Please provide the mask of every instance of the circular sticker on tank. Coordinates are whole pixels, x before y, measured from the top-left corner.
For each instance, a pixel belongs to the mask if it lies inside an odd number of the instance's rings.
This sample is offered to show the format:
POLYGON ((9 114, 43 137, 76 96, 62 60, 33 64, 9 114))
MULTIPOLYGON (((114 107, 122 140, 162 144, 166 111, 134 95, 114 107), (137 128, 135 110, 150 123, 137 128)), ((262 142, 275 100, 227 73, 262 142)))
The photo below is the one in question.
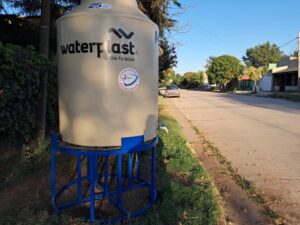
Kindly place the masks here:
POLYGON ((130 92, 135 91, 139 84, 140 80, 139 73, 138 75, 137 71, 131 68, 127 68, 123 70, 122 70, 120 74, 119 75, 118 81, 121 88, 122 89, 125 91, 130 92))

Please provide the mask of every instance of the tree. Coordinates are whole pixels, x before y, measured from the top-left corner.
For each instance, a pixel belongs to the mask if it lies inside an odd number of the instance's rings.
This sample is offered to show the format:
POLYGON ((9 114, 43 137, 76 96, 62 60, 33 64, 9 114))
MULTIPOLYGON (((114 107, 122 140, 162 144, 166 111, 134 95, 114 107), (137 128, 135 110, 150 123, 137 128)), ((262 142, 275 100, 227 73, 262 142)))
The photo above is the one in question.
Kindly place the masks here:
MULTIPOLYGON (((175 26, 177 21, 173 17, 175 16, 170 14, 171 7, 174 11, 174 6, 181 8, 181 3, 177 0, 137 0, 139 8, 155 23, 159 26, 160 33, 163 38, 165 31, 170 31, 175 26)), ((6 2, 12 7, 19 9, 21 14, 34 15, 40 15, 40 12, 42 4, 42 0, 0 0, 0 9, 1 11, 2 2, 6 2)), ((81 2, 80 0, 53 0, 52 3, 53 14, 56 19, 64 14, 64 12, 70 11, 70 10, 81 2)))
POLYGON ((224 55, 212 59, 211 63, 208 67, 207 74, 210 80, 214 81, 216 83, 221 84, 222 91, 223 90, 225 90, 226 85, 233 79, 238 77, 238 76, 242 74, 244 68, 239 59, 238 59, 233 56, 228 55, 224 55))
POLYGON ((182 82, 182 85, 188 88, 199 88, 204 82, 204 73, 200 71, 198 72, 188 72, 184 74, 182 82))
POLYGON ((298 57, 298 50, 296 50, 291 53, 290 51, 290 54, 283 54, 281 58, 281 60, 288 60, 292 57, 298 57))
POLYGON ((138 0, 138 6, 152 21, 158 25, 160 33, 160 46, 162 54, 160 55, 159 76, 160 81, 165 80, 164 71, 174 67, 177 65, 177 60, 176 47, 168 41, 165 34, 169 31, 176 26, 177 21, 172 18, 174 17, 170 15, 170 7, 176 6, 180 9, 181 5, 178 0, 151 0, 153 1, 145 0, 138 0))
POLYGON ((160 42, 160 46, 162 50, 162 53, 160 57, 159 70, 159 76, 160 80, 164 80, 165 79, 165 75, 164 71, 166 71, 171 68, 175 67, 177 64, 177 60, 176 49, 174 45, 170 45, 168 41, 164 39, 163 38, 160 42))
POLYGON ((165 31, 170 31, 176 24, 176 20, 173 19, 169 12, 171 7, 175 6, 180 8, 182 6, 181 5, 178 0, 150 0, 152 1, 146 0, 137 0, 139 7, 152 21, 158 25, 160 32, 161 37, 164 37, 165 31))
POLYGON ((163 72, 164 76, 164 80, 161 80, 160 85, 162 87, 174 84, 175 85, 180 86, 183 78, 180 74, 176 74, 174 70, 171 68, 169 69, 168 69, 163 72))
MULTIPOLYGON (((208 69, 216 57, 214 56, 210 56, 207 60, 207 62, 205 66, 206 69, 208 69)), ((209 76, 207 73, 209 83, 212 84, 216 84, 217 82, 215 78, 214 74, 210 74, 209 76)))
POLYGON ((3 2, 4 1, 0 0, 0 14, 3 10, 4 12, 4 7, 3 2))
POLYGON ((175 71, 171 68, 164 70, 163 73, 163 80, 161 80, 161 85, 164 86, 171 85, 173 81, 173 79, 175 75, 175 71))
MULTIPOLYGON (((164 71, 177 65, 177 61, 176 50, 175 46, 168 41, 165 34, 171 30, 175 27, 177 22, 174 18, 174 14, 170 14, 170 8, 174 13, 174 6, 180 9, 181 5, 178 0, 137 0, 139 8, 155 23, 158 25, 160 33, 160 46, 162 54, 160 57, 160 80, 163 80, 163 71, 164 71)), ((34 15, 40 15, 40 10, 42 5, 40 0, 2 0, 8 3, 13 7, 19 9, 21 14, 34 15)), ((52 2, 51 8, 54 19, 56 19, 63 15, 65 12, 69 11, 74 7, 80 3, 80 0, 56 0, 52 2)))
MULTIPOLYGON (((15 8, 19 10, 21 15, 22 14, 31 15, 36 15, 34 16, 40 15, 43 2, 44 1, 38 0, 3 0, 1 1, 7 2, 10 6, 15 8)), ((81 0, 52 0, 51 3, 52 15, 54 15, 56 19, 64 14, 64 12, 69 11, 75 6, 79 4, 81 0)))
POLYGON ((299 53, 299 52, 300 51, 296 50, 290 55, 293 57, 298 57, 299 53))
POLYGON ((271 44, 272 43, 268 42, 265 43, 246 50, 246 54, 247 55, 243 56, 243 60, 247 66, 253 66, 257 68, 261 67, 265 67, 267 68, 270 63, 277 63, 281 60, 282 54, 282 53, 279 48, 276 44, 271 44))
POLYGON ((265 71, 266 70, 262 67, 258 68, 256 68, 252 66, 248 67, 247 67, 244 72, 246 76, 247 75, 248 75, 250 79, 254 81, 255 87, 255 93, 257 90, 257 82, 262 76, 265 71))
POLYGON ((173 83, 174 84, 178 86, 182 86, 181 85, 183 79, 182 75, 178 74, 176 74, 172 77, 173 83))

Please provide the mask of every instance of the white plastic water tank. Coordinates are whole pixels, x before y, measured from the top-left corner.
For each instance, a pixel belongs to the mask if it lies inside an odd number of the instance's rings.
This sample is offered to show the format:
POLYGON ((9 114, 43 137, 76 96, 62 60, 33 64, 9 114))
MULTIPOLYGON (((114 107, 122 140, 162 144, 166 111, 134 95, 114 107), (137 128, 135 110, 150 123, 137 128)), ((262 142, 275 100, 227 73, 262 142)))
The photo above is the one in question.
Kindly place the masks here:
POLYGON ((60 131, 65 142, 82 146, 98 147, 121 146, 121 137, 128 137, 144 135, 146 142, 156 137, 158 111, 157 113, 158 55, 158 41, 159 37, 158 28, 151 20, 138 9, 136 0, 84 0, 81 5, 68 14, 57 20, 58 38, 59 97, 60 131))

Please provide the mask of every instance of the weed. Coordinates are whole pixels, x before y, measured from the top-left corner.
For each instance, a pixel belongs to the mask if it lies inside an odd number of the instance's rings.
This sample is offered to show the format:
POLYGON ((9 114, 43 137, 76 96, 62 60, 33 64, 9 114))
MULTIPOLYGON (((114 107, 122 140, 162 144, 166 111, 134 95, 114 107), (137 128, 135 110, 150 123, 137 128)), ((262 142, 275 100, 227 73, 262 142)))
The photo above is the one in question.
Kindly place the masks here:
POLYGON ((31 175, 32 172, 38 171, 42 168, 49 164, 50 156, 50 143, 48 140, 42 139, 38 139, 37 142, 32 145, 34 147, 24 146, 23 145, 23 149, 21 151, 20 161, 19 159, 15 164, 11 166, 11 170, 9 174, 7 174, 3 181, 0 185, 0 190, 2 190, 5 186, 6 188, 13 185, 18 181, 16 180, 18 180, 27 176, 31 175))
POLYGON ((282 93, 275 93, 270 95, 270 97, 275 98, 285 99, 293 101, 300 101, 300 93, 298 92, 286 92, 282 93))
POLYGON ((216 147, 202 135, 200 131, 195 127, 194 128, 195 130, 201 138, 203 143, 204 149, 205 152, 212 155, 217 158, 220 163, 222 163, 238 185, 244 190, 248 193, 249 197, 253 199, 256 203, 260 204, 264 207, 266 215, 270 218, 274 220, 279 218, 279 216, 266 205, 267 203, 265 199, 258 189, 255 186, 252 182, 243 177, 239 174, 237 169, 232 166, 231 162, 226 159, 221 153, 219 149, 216 147))
POLYGON ((41 138, 38 138, 36 144, 32 145, 35 147, 23 146, 22 154, 21 158, 23 162, 26 161, 31 161, 35 160, 42 161, 49 160, 50 153, 49 148, 50 144, 49 140, 41 138))

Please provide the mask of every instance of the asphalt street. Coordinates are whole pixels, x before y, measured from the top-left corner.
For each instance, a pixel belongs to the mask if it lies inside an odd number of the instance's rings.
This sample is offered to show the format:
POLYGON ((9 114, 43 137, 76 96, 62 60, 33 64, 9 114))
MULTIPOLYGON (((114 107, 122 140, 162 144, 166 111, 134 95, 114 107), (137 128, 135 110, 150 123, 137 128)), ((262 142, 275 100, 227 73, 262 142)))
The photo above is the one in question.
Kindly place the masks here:
POLYGON ((198 128, 222 153, 238 170, 241 175, 254 182, 259 189, 263 191, 269 201, 270 206, 284 214, 289 220, 300 224, 300 110, 300 103, 285 100, 251 96, 226 94, 218 93, 181 90, 181 98, 172 98, 170 100, 180 111, 193 126, 198 128))

